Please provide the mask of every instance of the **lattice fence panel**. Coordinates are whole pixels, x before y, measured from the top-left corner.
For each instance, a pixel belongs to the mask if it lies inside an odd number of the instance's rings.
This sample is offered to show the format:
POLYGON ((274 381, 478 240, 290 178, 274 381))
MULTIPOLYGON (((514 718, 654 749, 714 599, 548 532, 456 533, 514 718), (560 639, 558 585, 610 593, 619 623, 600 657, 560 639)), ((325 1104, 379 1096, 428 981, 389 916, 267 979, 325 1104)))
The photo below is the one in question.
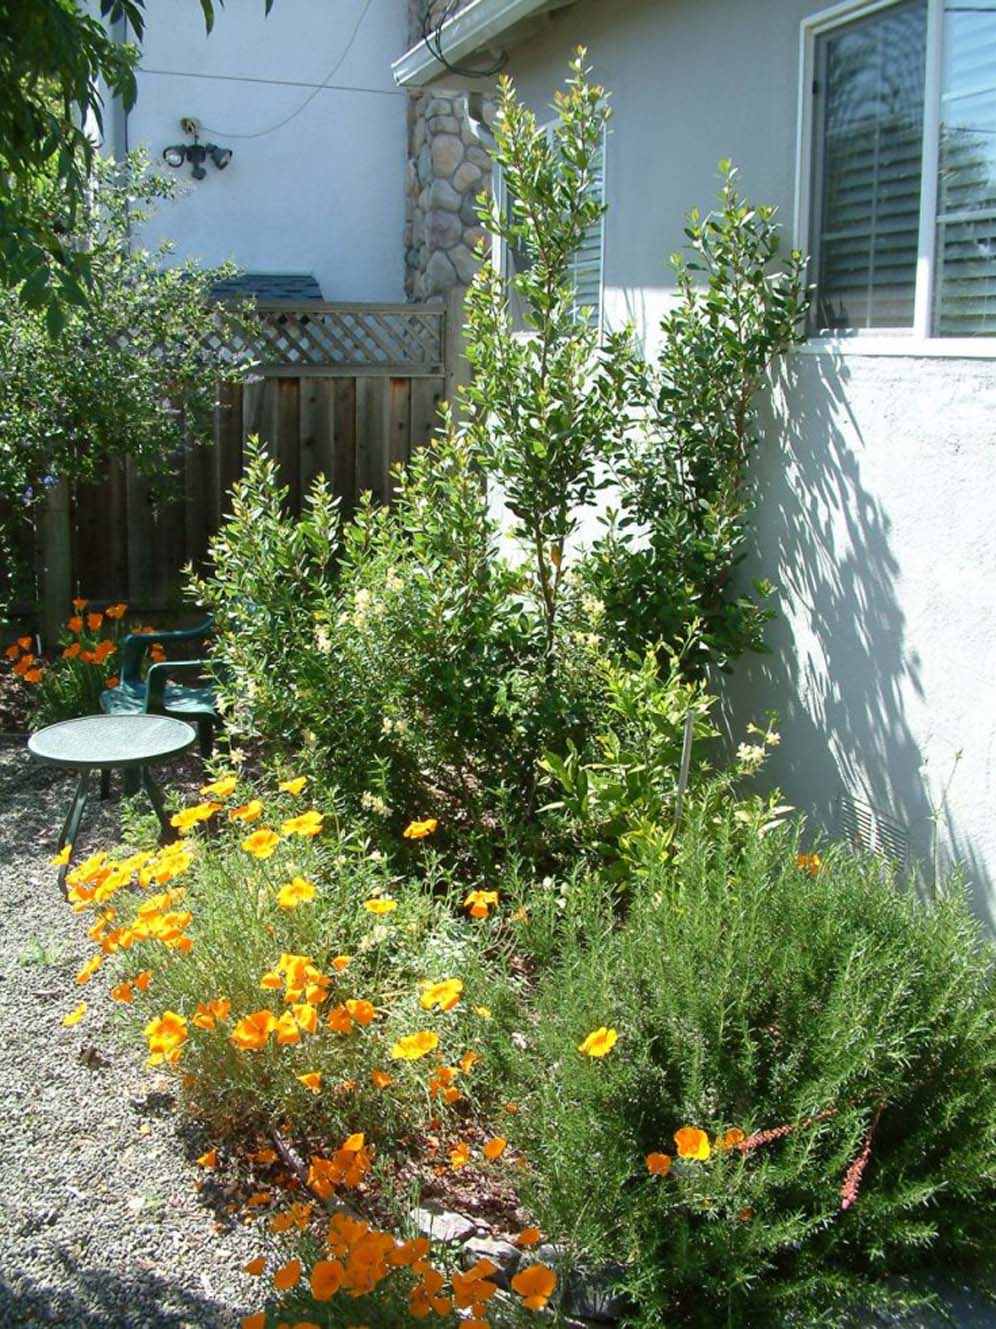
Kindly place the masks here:
POLYGON ((210 338, 211 348, 220 353, 250 352, 262 368, 299 369, 406 369, 432 375, 443 374, 445 361, 445 310, 440 306, 349 306, 317 303, 310 307, 278 303, 257 305, 257 321, 244 324, 241 331, 210 338))

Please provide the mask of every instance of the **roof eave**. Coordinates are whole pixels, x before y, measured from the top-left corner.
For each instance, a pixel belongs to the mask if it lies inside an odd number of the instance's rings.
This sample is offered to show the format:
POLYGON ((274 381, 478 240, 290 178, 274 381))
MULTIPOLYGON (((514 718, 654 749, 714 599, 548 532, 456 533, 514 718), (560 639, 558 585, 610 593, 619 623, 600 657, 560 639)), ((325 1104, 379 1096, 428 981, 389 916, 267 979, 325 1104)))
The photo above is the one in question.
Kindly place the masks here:
MULTIPOLYGON (((450 61, 455 63, 472 54, 516 23, 549 6, 550 0, 471 0, 443 25, 440 34, 441 47, 450 61)), ((391 65, 396 83, 400 86, 416 88, 426 86, 445 72, 447 66, 430 51, 423 40, 416 44, 391 65)))

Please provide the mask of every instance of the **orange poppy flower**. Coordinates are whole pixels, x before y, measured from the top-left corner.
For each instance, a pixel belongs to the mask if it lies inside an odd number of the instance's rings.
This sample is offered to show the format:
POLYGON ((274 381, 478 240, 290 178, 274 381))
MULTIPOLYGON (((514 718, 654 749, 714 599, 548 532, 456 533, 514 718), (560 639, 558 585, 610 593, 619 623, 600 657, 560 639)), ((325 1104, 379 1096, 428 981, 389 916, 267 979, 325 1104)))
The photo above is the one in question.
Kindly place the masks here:
POLYGON ((240 821, 251 822, 256 820, 263 814, 263 803, 254 799, 248 803, 230 810, 228 814, 229 821, 240 821))
POLYGON ((83 620, 78 614, 69 618, 66 625, 70 632, 77 635, 81 633, 83 628, 83 620))
POLYGON ((487 890, 474 890, 469 892, 464 901, 464 907, 468 909, 471 917, 482 919, 488 917, 491 909, 498 905, 499 897, 498 892, 487 890))
POLYGON ((552 1294, 557 1284, 557 1277, 553 1270, 542 1264, 532 1264, 518 1273, 511 1279, 511 1287, 523 1300, 523 1305, 530 1310, 542 1310, 552 1294))
POLYGON ((646 1156, 646 1165, 648 1172, 654 1175, 666 1176, 670 1170, 672 1162, 672 1157, 664 1153, 652 1152, 646 1156))
POLYGON ((123 603, 119 603, 110 606, 104 611, 107 618, 114 620, 122 619, 127 610, 127 604, 123 603))
POLYGON ((320 1092, 322 1080, 322 1074, 319 1072, 308 1072, 310 1073, 299 1074, 295 1077, 299 1082, 314 1093, 320 1092))
POLYGON ((507 1140, 503 1137, 498 1136, 489 1139, 483 1147, 482 1151, 485 1158, 489 1161, 497 1161, 504 1152, 507 1146, 507 1140))
POLYGON ((101 628, 103 621, 103 614, 100 612, 92 612, 87 615, 86 622, 89 630, 95 632, 101 628))
POLYGON ((378 1089, 384 1089, 390 1086, 394 1081, 392 1076, 386 1072, 375 1068, 370 1071, 370 1078, 373 1086, 378 1089))
POLYGON ((208 1151, 196 1159, 196 1164, 201 1167, 207 1169, 214 1169, 217 1165, 217 1149, 213 1148, 208 1151))
POLYGON ((688 1158, 704 1161, 710 1157, 711 1149, 706 1132, 695 1127, 685 1126, 678 1130, 673 1137, 678 1148, 679 1157, 688 1158))

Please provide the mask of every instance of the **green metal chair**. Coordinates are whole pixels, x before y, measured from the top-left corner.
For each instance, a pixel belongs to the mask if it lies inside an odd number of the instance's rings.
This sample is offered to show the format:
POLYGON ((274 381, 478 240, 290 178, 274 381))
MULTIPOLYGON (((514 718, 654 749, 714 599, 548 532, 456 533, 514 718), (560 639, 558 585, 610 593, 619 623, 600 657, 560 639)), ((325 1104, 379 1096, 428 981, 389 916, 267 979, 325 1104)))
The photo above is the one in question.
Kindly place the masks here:
MULTIPOLYGON (((219 721, 213 685, 172 684, 169 679, 178 675, 196 678, 211 670, 211 660, 168 660, 150 665, 143 679, 142 666, 147 652, 157 643, 165 648, 172 644, 200 640, 206 637, 213 627, 213 617, 194 628, 168 632, 127 634, 121 645, 119 684, 100 695, 100 710, 107 715, 144 714, 159 714, 188 722, 196 728, 202 757, 210 757, 213 748, 214 730, 219 721)), ((125 793, 137 792, 142 772, 127 771, 125 793)), ((110 771, 104 770, 101 776, 101 797, 108 796, 110 771)))

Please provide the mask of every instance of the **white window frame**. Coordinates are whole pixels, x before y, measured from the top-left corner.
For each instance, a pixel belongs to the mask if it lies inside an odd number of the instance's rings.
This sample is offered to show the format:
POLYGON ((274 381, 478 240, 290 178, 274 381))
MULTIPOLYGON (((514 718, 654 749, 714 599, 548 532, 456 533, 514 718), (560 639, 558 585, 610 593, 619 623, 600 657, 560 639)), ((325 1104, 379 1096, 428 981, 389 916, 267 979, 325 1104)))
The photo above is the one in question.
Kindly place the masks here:
MULTIPOLYGON (((599 230, 598 287, 598 318, 591 325, 598 333, 600 343, 605 331, 605 257, 606 213, 604 209, 597 223, 599 230)), ((493 203, 500 216, 506 216, 508 198, 504 172, 496 162, 493 172, 493 203)), ((496 269, 507 286, 510 281, 507 243, 501 236, 494 239, 494 260, 496 269)), ((602 202, 605 203, 607 195, 607 127, 603 132, 601 149, 602 157, 602 202)), ((536 127, 550 139, 557 121, 551 120, 536 127)), ((583 306, 576 304, 577 311, 583 306)))
MULTIPOLYGON (((927 0, 926 55, 918 249, 913 326, 908 330, 857 329, 833 335, 815 334, 799 349, 805 352, 897 356, 934 356, 964 358, 996 359, 996 337, 967 337, 947 338, 932 336, 930 329, 935 270, 936 226, 944 0, 927 0)), ((813 165, 815 52, 817 37, 853 21, 895 6, 902 0, 846 0, 805 19, 800 26, 796 185, 794 215, 795 246, 805 253, 809 251, 814 194, 813 165)))

